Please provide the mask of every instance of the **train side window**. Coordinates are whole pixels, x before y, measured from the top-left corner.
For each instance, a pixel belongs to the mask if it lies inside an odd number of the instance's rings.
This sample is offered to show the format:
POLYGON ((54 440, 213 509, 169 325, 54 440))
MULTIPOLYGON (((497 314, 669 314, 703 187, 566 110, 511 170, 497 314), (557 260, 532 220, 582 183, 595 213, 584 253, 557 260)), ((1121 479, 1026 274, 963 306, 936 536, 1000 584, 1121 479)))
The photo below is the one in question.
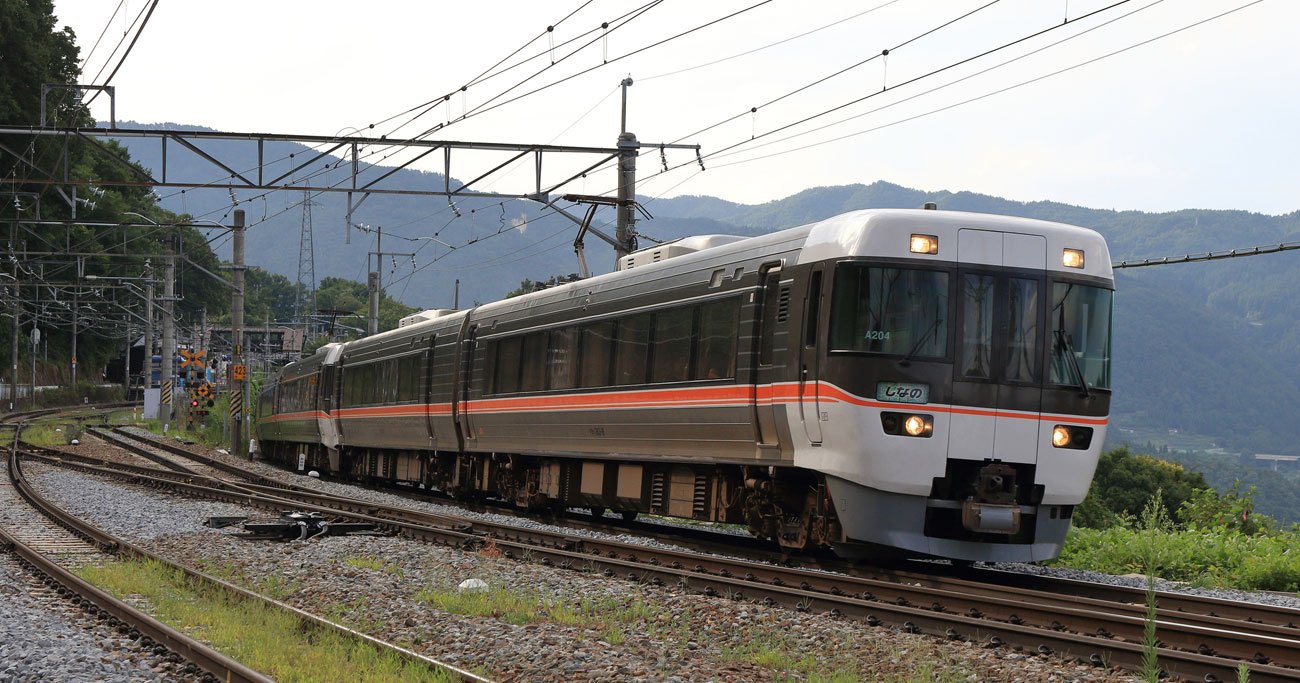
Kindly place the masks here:
POLYGON ((816 345, 819 326, 820 304, 821 300, 823 271, 817 269, 812 275, 808 292, 804 339, 804 346, 811 347, 816 345))
POLYGON ((649 313, 630 316, 618 322, 615 361, 615 384, 622 385, 645 383, 647 375, 650 323, 651 317, 649 313))
POLYGON ((601 387, 609 385, 612 367, 614 322, 606 321, 581 327, 581 354, 580 387, 601 387))
POLYGON ((521 338, 516 336, 497 341, 492 385, 495 393, 512 393, 518 391, 519 383, 521 338))
POLYGON ((362 388, 365 396, 363 403, 371 405, 374 405, 380 402, 380 388, 381 376, 379 363, 373 362, 365 366, 363 372, 363 384, 362 388))
POLYGON ((397 392, 396 399, 398 403, 408 403, 415 400, 419 392, 419 356, 408 356, 397 360, 397 392))
POLYGON ((739 303, 735 298, 706 303, 701 306, 700 329, 697 342, 695 379, 718 379, 734 377, 739 318, 739 303))
POLYGON ((988 275, 966 274, 961 277, 961 295, 962 322, 960 376, 970 378, 990 378, 992 365, 994 290, 995 277, 988 275))
POLYGON ((1040 311, 1041 301, 1038 281, 1011 277, 1008 284, 1008 337, 1007 360, 1005 368, 1005 379, 1009 381, 1035 383, 1039 381, 1038 363, 1040 356, 1039 346, 1040 332, 1040 311))
POLYGON ((553 390, 570 389, 574 387, 576 382, 578 352, 578 331, 576 327, 568 327, 551 331, 547 352, 547 364, 549 376, 548 388, 553 390))
POLYGON ((524 336, 522 341, 521 358, 521 370, 520 391, 539 391, 545 389, 547 352, 547 332, 534 332, 524 336))
POLYGON ((658 311, 654 316, 653 366, 651 370, 651 382, 673 382, 689 380, 691 376, 691 357, 696 307, 658 311))

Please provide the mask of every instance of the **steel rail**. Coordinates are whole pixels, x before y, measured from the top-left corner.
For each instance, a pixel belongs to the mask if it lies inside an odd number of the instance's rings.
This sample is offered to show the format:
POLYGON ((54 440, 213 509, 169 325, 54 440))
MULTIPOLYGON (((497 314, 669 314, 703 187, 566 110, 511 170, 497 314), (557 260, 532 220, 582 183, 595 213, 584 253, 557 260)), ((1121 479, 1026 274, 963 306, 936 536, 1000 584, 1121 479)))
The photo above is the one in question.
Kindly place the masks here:
MULTIPOLYGON (((0 528, 4 545, 38 571, 92 605, 93 611, 101 611, 112 616, 153 641, 158 643, 219 679, 227 682, 270 683, 271 679, 129 605, 70 572, 0 528)), ((114 552, 118 545, 115 539, 93 530, 83 528, 61 511, 48 505, 30 486, 22 476, 16 442, 20 431, 15 428, 15 445, 9 449, 9 480, 20 495, 38 510, 62 526, 89 540, 106 552, 114 552)))
MULTIPOLYGON (((1025 603, 1024 597, 983 598, 949 591, 923 590, 887 582, 872 582, 872 588, 850 593, 838 585, 871 580, 696 555, 533 531, 411 511, 384 514, 382 504, 275 488, 252 495, 209 490, 206 495, 230 496, 248 504, 280 509, 289 504, 367 521, 407 536, 474 548, 488 534, 506 556, 539 559, 545 564, 678 585, 709 594, 745 599, 746 595, 800 609, 847 615, 946 637, 984 641, 992 634, 1000 640, 1066 654, 1097 664, 1116 662, 1135 669, 1141 662, 1141 617, 1057 606, 1039 607, 1025 603), (1066 632, 1061 617, 1096 627, 1101 636, 1066 632), (795 588, 783 577, 800 572, 800 576, 831 584, 823 590, 806 579, 795 588), (1129 641, 1112 640, 1116 632, 1126 633, 1129 641), (1031 627, 1026 616, 1046 623, 1031 627), (936 600, 925 607, 917 607, 938 596, 949 604, 936 600), (689 565, 676 558, 665 563, 664 557, 688 558, 689 565), (967 613, 956 614, 955 604, 967 613)), ((1177 644, 1219 654, 1236 653, 1242 659, 1255 658, 1261 647, 1273 653, 1262 657, 1300 663, 1294 653, 1300 642, 1279 636, 1185 624, 1164 613, 1156 622, 1165 635, 1177 635, 1177 644)), ((1159 654, 1170 674, 1231 680, 1240 660, 1161 647, 1159 654)), ((1255 680, 1300 680, 1300 671, 1258 662, 1246 662, 1255 680)))
MULTIPOLYGON (((83 534, 110 552, 157 562, 181 572, 191 579, 218 587, 241 598, 261 603, 268 607, 290 613, 296 617, 317 627, 330 630, 352 639, 366 642, 380 649, 391 652, 406 660, 446 672, 458 680, 487 683, 491 680, 456 667, 317 616, 293 606, 267 597, 205 573, 171 561, 127 541, 113 536, 93 525, 77 519, 38 496, 41 508, 59 520, 59 523, 79 534, 83 534)), ((256 506, 248 497, 237 490, 221 491, 221 495, 213 495, 217 490, 185 482, 141 474, 127 474, 126 477, 154 487, 176 487, 211 498, 221 499, 256 506)), ((57 465, 65 464, 58 455, 28 452, 14 448, 11 463, 11 473, 16 471, 19 455, 57 465)), ((113 470, 89 465, 74 465, 73 468, 98 474, 113 474, 113 470)), ((155 474, 175 476, 173 472, 159 471, 155 474)), ((32 496, 38 495, 28 489, 32 496)), ((285 501, 276 501, 282 506, 285 501)))
MULTIPOLYGON (((874 568, 818 559, 816 568, 864 579, 916 585, 994 597, 1005 596, 1009 587, 1021 594, 1067 606, 1083 606, 1144 615, 1146 595, 1143 589, 1029 575, 991 569, 966 571, 975 576, 974 580, 927 572, 890 568, 874 568)), ((1165 591, 1156 591, 1157 603, 1162 606, 1158 616, 1213 628, 1247 628, 1280 637, 1300 637, 1300 609, 1165 591), (1279 627, 1266 630, 1265 625, 1279 627)), ((223 470, 264 487, 250 486, 250 490, 272 493, 274 489, 294 490, 313 498, 316 504, 369 513, 377 507, 374 503, 323 494, 316 490, 276 481, 181 447, 138 435, 116 427, 115 432, 133 442, 145 443, 223 470)), ((694 537, 713 536, 710 550, 721 552, 749 551, 752 567, 768 570, 764 580, 782 579, 793 583, 789 577, 775 572, 786 572, 812 582, 826 592, 842 587, 825 584, 825 573, 780 569, 770 564, 772 556, 769 548, 762 556, 754 553, 748 537, 735 537, 745 545, 720 543, 728 534, 693 534, 690 529, 672 528, 657 530, 659 539, 681 542, 682 538, 672 538, 672 532, 694 537)), ((421 521, 447 520, 455 524, 482 524, 468 518, 443 515, 424 517, 421 521)), ((537 534, 546 534, 552 545, 561 546, 567 535, 533 531, 537 534)), ((613 543, 610 547, 617 552, 625 552, 641 546, 613 543)), ((683 560, 666 552, 658 560, 665 563, 683 560)), ((578 518, 578 525, 600 530, 601 526, 578 518)), ((641 530, 628 524, 617 524, 619 531, 641 530)), ((784 559, 797 563, 805 558, 791 556, 784 559)), ((714 571, 725 571, 727 567, 717 567, 714 571)))

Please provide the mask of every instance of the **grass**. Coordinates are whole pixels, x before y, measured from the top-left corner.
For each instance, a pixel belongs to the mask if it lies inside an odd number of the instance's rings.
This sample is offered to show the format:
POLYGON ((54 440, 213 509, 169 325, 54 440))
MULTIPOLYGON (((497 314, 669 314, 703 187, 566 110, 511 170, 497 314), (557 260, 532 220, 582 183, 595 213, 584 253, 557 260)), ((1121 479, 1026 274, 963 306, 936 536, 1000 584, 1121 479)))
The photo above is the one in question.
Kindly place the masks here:
POLYGON ((1106 529, 1075 528, 1071 530, 1061 556, 1054 563, 1058 565, 1115 574, 1146 573, 1145 543, 1155 544, 1159 551, 1159 561, 1151 573, 1163 579, 1190 583, 1194 586, 1294 592, 1300 591, 1300 535, 1288 532, 1252 536, 1226 529, 1184 530, 1163 529, 1147 531, 1125 527, 1114 527, 1106 529))
POLYGON ((69 425, 52 423, 37 423, 29 425, 22 430, 22 439, 28 443, 37 446, 49 447, 64 446, 68 445, 68 433, 69 425))
POLYGON ((193 585, 179 572, 154 561, 128 560, 80 569, 81 576, 121 598, 135 596, 151 605, 153 615, 168 624, 207 642, 220 651, 254 669, 284 682, 324 682, 451 681, 450 675, 410 663, 396 655, 334 633, 304 626, 295 616, 206 587, 193 585))
POLYGON ((357 556, 348 556, 344 561, 347 565, 355 568, 384 573, 392 575, 400 578, 404 576, 404 572, 401 567, 389 564, 384 559, 374 556, 361 555, 357 556))

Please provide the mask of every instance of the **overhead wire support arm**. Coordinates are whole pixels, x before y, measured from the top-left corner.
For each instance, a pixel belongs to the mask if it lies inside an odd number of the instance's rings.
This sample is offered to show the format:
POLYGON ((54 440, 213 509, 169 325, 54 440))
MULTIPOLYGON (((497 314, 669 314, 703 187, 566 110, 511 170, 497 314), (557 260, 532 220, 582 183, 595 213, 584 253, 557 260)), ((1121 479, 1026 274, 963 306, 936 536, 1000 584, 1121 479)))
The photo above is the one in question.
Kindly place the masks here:
MULTIPOLYGON (((586 155, 597 159, 587 168, 594 169, 620 154, 619 148, 439 140, 202 131, 149 130, 145 129, 0 126, 0 136, 72 138, 86 139, 98 151, 121 163, 126 163, 103 146, 102 140, 132 138, 155 139, 170 147, 172 142, 189 154, 179 155, 172 151, 163 155, 157 179, 134 169, 134 178, 129 180, 96 180, 99 186, 124 186, 198 188, 217 186, 234 190, 290 190, 323 193, 411 195, 419 196, 472 194, 477 197, 507 199, 537 199, 546 193, 539 191, 553 181, 541 177, 542 157, 547 154, 586 155), (514 159, 465 185, 452 189, 449 179, 441 189, 402 185, 395 171, 406 168, 439 148, 445 151, 443 170, 448 179, 452 174, 451 153, 453 149, 471 153, 514 153, 514 159), (535 172, 540 175, 521 192, 469 192, 465 187, 479 182, 530 153, 537 155, 535 172), (318 153, 309 161, 297 165, 287 174, 276 172, 274 180, 266 180, 268 167, 280 160, 268 161, 262 153, 268 142, 294 143, 327 150, 318 153), (344 182, 328 182, 324 180, 289 182, 287 177, 335 151, 346 148, 348 152, 339 160, 350 164, 349 178, 344 182), (419 149, 419 153, 374 173, 379 177, 362 179, 362 175, 380 166, 362 163, 362 148, 374 146, 396 149, 419 149), (201 142, 218 140, 253 143, 256 147, 257 166, 245 169, 224 154, 241 152, 242 148, 218 153, 202 147, 201 142), (192 155, 211 165, 221 177, 217 179, 178 179, 170 172, 178 157, 192 155)), ((89 181, 51 175, 48 179, 23 179, 31 184, 60 185, 88 185, 89 181)), ((362 202, 347 202, 354 213, 362 202)))
POLYGON ((599 206, 634 207, 645 217, 653 218, 648 212, 634 200, 627 200, 597 195, 585 195, 570 194, 562 196, 562 200, 582 204, 589 204, 588 209, 581 222, 549 201, 547 205, 563 215, 579 223, 579 229, 574 241, 574 250, 579 262, 580 276, 585 279, 591 276, 585 257, 584 237, 587 232, 591 232, 617 250, 632 251, 633 245, 625 244, 614 238, 591 226, 592 221, 599 206))

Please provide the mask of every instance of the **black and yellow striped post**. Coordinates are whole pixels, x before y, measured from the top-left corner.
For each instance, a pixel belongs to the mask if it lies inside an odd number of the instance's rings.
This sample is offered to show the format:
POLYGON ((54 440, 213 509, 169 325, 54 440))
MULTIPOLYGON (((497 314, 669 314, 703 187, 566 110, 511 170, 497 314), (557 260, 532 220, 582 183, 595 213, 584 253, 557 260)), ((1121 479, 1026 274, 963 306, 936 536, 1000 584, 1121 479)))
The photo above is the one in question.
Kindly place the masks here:
POLYGON ((168 410, 172 404, 172 399, 173 387, 171 379, 164 379, 161 384, 161 392, 159 410, 159 418, 162 419, 164 410, 168 410))
POLYGON ((233 424, 237 424, 242 420, 243 410, 243 388, 237 383, 232 386, 231 391, 229 409, 229 414, 233 424))

